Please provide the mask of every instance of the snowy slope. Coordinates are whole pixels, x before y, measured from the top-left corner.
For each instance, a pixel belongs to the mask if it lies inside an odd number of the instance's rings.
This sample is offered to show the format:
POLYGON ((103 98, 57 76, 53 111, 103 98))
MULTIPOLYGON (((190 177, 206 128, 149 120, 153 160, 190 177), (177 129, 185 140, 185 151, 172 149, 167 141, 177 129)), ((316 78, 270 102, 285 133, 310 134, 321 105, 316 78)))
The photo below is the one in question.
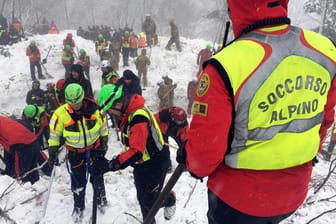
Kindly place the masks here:
MULTIPOLYGON (((40 181, 32 186, 28 183, 22 184, 6 176, 0 176, 0 223, 12 223, 4 219, 1 211, 9 211, 5 214, 17 223, 23 224, 38 223, 72 223, 73 198, 70 189, 70 177, 63 162, 56 170, 56 174, 51 186, 51 191, 44 218, 43 216, 49 184, 49 177, 42 176, 40 181), (5 189, 8 194, 1 196, 5 189)), ((68 31, 64 31, 58 35, 35 36, 28 40, 11 46, 9 51, 12 55, 9 59, 0 55, 0 66, 1 70, 0 81, 0 112, 20 115, 25 103, 26 92, 31 88, 28 59, 25 55, 25 49, 30 40, 34 38, 37 42, 43 58, 46 54, 49 46, 53 46, 45 68, 56 78, 41 81, 41 87, 45 88, 47 82, 55 82, 65 75, 60 56, 62 44, 62 40, 68 31)), ((149 69, 149 85, 143 93, 147 104, 156 112, 158 108, 158 100, 156 94, 158 82, 162 81, 161 76, 169 75, 178 84, 175 94, 175 105, 186 108, 187 103, 186 93, 187 83, 193 78, 197 69, 196 62, 196 56, 199 50, 205 47, 207 40, 193 40, 181 38, 183 50, 182 54, 176 51, 165 51, 164 47, 168 39, 161 36, 161 44, 149 51, 152 63, 149 69)), ((139 223, 132 215, 141 220, 141 213, 136 198, 131 167, 118 172, 112 172, 105 174, 105 181, 109 206, 104 214, 98 213, 98 223, 115 224, 139 223)), ((177 211, 175 217, 169 222, 164 219, 161 209, 157 216, 157 224, 172 223, 187 223, 200 224, 207 223, 206 215, 207 209, 207 198, 206 181, 201 183, 190 177, 189 173, 184 173, 179 180, 174 189, 177 195, 177 211), (188 202, 188 197, 195 185, 195 189, 188 202)), ((317 201, 335 195, 335 176, 332 176, 326 184, 317 194, 313 194, 314 189, 320 184, 328 172, 329 163, 320 160, 319 164, 315 167, 309 196, 307 202, 296 213, 281 224, 303 224, 323 212, 336 207, 334 201, 330 200, 322 201, 317 201)), ((95 53, 93 42, 85 40, 74 35, 77 46, 86 50, 91 57, 92 66, 91 73, 94 89, 99 92, 100 82, 100 71, 96 70, 99 60, 95 53)), ((109 150, 106 157, 110 159, 123 148, 121 143, 116 140, 115 132, 111 130, 109 141, 109 150)), ((92 188, 88 183, 86 193, 86 207, 83 223, 89 223, 91 215, 92 199, 92 188)), ((329 213, 311 223, 318 224, 335 223, 336 213, 329 213)), ((176 168, 175 153, 172 150, 172 160, 176 168)), ((132 62, 129 68, 135 71, 135 67, 132 62)), ((65 152, 62 152, 60 158, 64 158, 65 152)), ((172 139, 170 144, 175 144, 172 139)), ((122 68, 118 73, 122 74, 122 68)), ((0 167, 4 166, 0 162, 0 167)))

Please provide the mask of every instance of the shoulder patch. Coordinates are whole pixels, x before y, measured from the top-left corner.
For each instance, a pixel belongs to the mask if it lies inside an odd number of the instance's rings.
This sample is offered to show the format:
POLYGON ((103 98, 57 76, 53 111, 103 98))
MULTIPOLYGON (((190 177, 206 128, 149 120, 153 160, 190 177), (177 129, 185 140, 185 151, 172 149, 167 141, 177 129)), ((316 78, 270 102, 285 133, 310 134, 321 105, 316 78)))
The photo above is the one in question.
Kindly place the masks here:
POLYGON ((197 101, 194 101, 193 106, 192 114, 194 115, 198 115, 202 116, 207 117, 208 113, 208 104, 206 103, 201 102, 197 101))
POLYGON ((200 79, 199 83, 197 87, 197 96, 200 97, 204 96, 208 90, 210 85, 210 79, 208 74, 207 73, 203 73, 200 79))

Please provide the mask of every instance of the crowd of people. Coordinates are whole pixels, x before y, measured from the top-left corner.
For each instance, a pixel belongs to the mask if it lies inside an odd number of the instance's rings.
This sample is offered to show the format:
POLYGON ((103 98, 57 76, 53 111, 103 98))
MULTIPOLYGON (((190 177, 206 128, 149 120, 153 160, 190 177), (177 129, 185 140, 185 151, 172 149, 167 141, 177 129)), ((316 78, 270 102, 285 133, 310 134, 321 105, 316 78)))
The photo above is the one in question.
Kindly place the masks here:
MULTIPOLYGON (((108 204, 103 174, 132 167, 137 198, 144 221, 160 194, 167 174, 171 168, 168 138, 173 138, 178 146, 176 161, 198 180, 208 176, 208 211, 207 216, 209 224, 231 223, 240 224, 276 224, 287 218, 298 209, 306 197, 313 166, 328 129, 333 125, 336 100, 336 49, 334 43, 322 35, 293 26, 287 16, 288 0, 253 0, 254 4, 246 0, 227 0, 235 39, 231 44, 214 53, 210 43, 195 56, 197 71, 195 76, 188 84, 187 93, 188 105, 186 110, 174 104, 174 91, 178 86, 167 74, 158 85, 157 94, 160 101, 157 112, 150 111, 142 94, 143 88, 148 86, 148 67, 152 63, 145 50, 158 44, 157 27, 150 15, 146 15, 142 27, 141 35, 137 35, 131 30, 123 30, 106 35, 102 32, 96 33, 94 47, 100 60, 101 78, 101 87, 96 101, 93 93, 90 78, 90 57, 82 48, 77 56, 75 52, 76 45, 71 32, 63 39, 62 62, 65 70, 64 77, 56 83, 48 83, 45 90, 41 89, 39 79, 43 79, 40 53, 35 41, 31 41, 26 50, 30 63, 32 87, 27 93, 26 102, 21 118, 0 117, 0 143, 5 149, 4 160, 6 168, 4 173, 25 182, 35 183, 39 178, 39 172, 27 172, 39 165, 45 175, 51 176, 53 167, 59 164, 57 157, 62 147, 67 151, 68 168, 74 205, 73 215, 76 222, 80 222, 85 208, 85 195, 88 176, 97 197, 98 208, 103 211, 108 204), (109 121, 119 133, 124 150, 109 160, 104 157, 109 147, 109 121), (127 68, 119 75, 119 62, 124 67, 129 67, 129 57, 134 57, 137 74, 127 68), (300 111, 300 106, 309 104, 313 98, 317 107, 300 111), (34 75, 37 68, 38 78, 34 75), (192 118, 189 125, 188 116, 192 118)), ((164 218, 170 220, 175 213, 178 196, 172 190, 163 202, 164 218)), ((171 37, 165 48, 169 51, 174 43, 177 51, 182 52, 178 29, 175 22, 170 20, 171 37)), ((333 136, 331 144, 324 156, 329 161, 336 142, 333 136)))

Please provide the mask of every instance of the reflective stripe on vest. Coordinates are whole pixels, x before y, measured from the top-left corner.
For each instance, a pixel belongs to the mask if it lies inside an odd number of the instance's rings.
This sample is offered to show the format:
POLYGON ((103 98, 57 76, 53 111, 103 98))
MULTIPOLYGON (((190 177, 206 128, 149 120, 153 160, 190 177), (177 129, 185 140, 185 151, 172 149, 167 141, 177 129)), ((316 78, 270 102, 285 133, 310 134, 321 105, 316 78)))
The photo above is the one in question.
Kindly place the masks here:
MULTIPOLYGON (((164 139, 162 133, 158 124, 153 114, 148 107, 146 107, 146 106, 142 108, 137 110, 132 114, 128 117, 128 125, 136 115, 140 115, 145 117, 149 120, 149 124, 150 132, 155 143, 157 150, 160 151, 163 149, 164 143, 164 139)), ((142 162, 148 161, 151 158, 146 147, 145 149, 142 158, 142 162)), ((127 133, 124 133, 123 136, 124 138, 128 139, 129 132, 130 126, 128 126, 127 129, 127 133)), ((129 150, 129 146, 126 146, 125 149, 126 151, 129 150)), ((129 142, 127 139, 125 142, 129 142)), ((138 164, 141 162, 135 162, 138 164)))
POLYGON ((331 82, 336 72, 335 66, 336 52, 334 45, 325 37, 309 31, 304 31, 291 26, 290 31, 283 35, 266 35, 262 33, 252 32, 228 46, 224 50, 212 57, 221 64, 227 74, 233 90, 235 110, 234 127, 234 135, 230 152, 225 158, 225 163, 229 166, 235 168, 242 168, 258 170, 269 170, 282 169, 306 163, 316 155, 320 143, 319 130, 322 122, 323 112, 331 82))
POLYGON ((65 143, 66 145, 76 149, 82 149, 86 147, 90 150, 90 145, 95 144, 99 137, 108 135, 108 131, 106 121, 102 117, 98 110, 93 113, 89 119, 88 119, 83 116, 81 120, 76 122, 72 119, 68 110, 69 105, 65 104, 56 109, 52 116, 49 126, 50 128, 50 136, 48 142, 50 146, 60 146, 60 138, 62 135, 65 139, 65 143))

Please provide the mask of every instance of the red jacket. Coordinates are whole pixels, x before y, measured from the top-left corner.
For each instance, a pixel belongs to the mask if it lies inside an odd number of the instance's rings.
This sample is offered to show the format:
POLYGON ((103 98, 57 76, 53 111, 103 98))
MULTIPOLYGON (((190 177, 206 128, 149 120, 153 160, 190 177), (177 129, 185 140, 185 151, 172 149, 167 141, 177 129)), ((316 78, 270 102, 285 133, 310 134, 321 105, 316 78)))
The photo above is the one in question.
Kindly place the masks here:
MULTIPOLYGON (((247 214, 257 216, 270 216, 288 213, 293 211, 299 207, 305 199, 307 192, 312 170, 312 163, 310 162, 299 166, 281 170, 265 171, 259 171, 239 169, 234 169, 225 165, 223 161, 224 156, 228 149, 228 139, 230 127, 232 120, 232 101, 221 77, 212 65, 208 65, 203 72, 208 74, 211 81, 207 93, 201 97, 196 96, 196 101, 207 102, 207 116, 201 116, 194 113, 190 126, 186 148, 187 154, 187 168, 193 173, 200 177, 208 176, 207 187, 223 201, 232 207, 247 214)), ((333 106, 336 102, 336 79, 334 79, 329 93, 325 110, 323 125, 320 130, 321 135, 321 139, 324 139, 327 128, 330 127, 334 115, 333 106)))
POLYGON ((4 147, 7 152, 10 152, 11 145, 12 146, 16 144, 24 144, 28 145, 34 142, 37 138, 34 134, 33 132, 32 132, 23 125, 16 121, 8 117, 1 115, 0 116, 0 144, 4 147))
MULTIPOLYGON (((130 124, 130 134, 128 142, 130 149, 119 154, 118 157, 121 166, 124 166, 124 164, 128 164, 130 160, 135 157, 140 153, 143 154, 146 147, 148 134, 148 123, 146 122, 135 123, 134 125, 130 124)), ((145 100, 141 95, 135 94, 131 98, 129 104, 121 118, 120 131, 122 133, 126 131, 127 125, 128 115, 134 112, 138 109, 143 108, 145 100)), ((127 144, 124 141, 123 144, 127 144)))
POLYGON ((198 53, 197 60, 197 64, 201 66, 202 66, 205 61, 209 59, 210 59, 210 58, 212 55, 212 51, 207 49, 206 47, 205 49, 203 49, 198 53))
POLYGON ((29 45, 26 49, 26 56, 30 57, 29 58, 29 61, 32 62, 36 62, 40 61, 41 57, 39 49, 36 47, 35 46, 33 51, 29 45))

